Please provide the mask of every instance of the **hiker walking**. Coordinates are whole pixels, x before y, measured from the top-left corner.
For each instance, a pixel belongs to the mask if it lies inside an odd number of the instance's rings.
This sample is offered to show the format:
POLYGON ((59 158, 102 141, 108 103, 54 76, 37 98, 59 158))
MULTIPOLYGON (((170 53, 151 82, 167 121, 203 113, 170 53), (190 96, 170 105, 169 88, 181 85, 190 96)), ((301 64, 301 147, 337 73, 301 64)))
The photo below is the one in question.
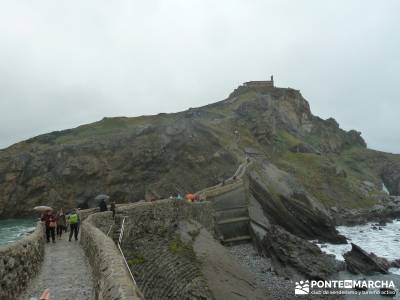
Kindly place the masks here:
POLYGON ((104 194, 100 194, 95 197, 95 201, 99 202, 98 203, 100 212, 108 211, 107 210, 107 202, 105 202, 111 198, 108 195, 104 194))
POLYGON ((41 221, 45 223, 46 235, 47 243, 51 242, 50 241, 50 237, 51 235, 52 242, 55 243, 55 236, 56 222, 56 218, 54 214, 53 214, 51 210, 48 210, 48 212, 47 210, 43 216, 42 214, 41 221))
POLYGON ((115 216, 116 204, 114 200, 111 202, 110 209, 112 212, 113 219, 115 219, 115 216))
POLYGON ((66 217, 64 213, 62 207, 59 212, 58 212, 56 217, 57 219, 57 224, 56 233, 59 239, 61 239, 62 235, 62 233, 65 229, 66 225, 66 217))
POLYGON ((100 212, 108 211, 107 210, 107 205, 105 199, 101 199, 99 205, 100 212))
POLYGON ((78 208, 76 209, 76 213, 78 216, 77 229, 78 235, 79 233, 80 228, 81 224, 81 213, 80 208, 78 208))
POLYGON ((73 235, 74 235, 76 242, 78 239, 78 214, 76 210, 72 212, 71 213, 68 217, 68 221, 70 225, 70 229, 69 240, 70 242, 73 235))

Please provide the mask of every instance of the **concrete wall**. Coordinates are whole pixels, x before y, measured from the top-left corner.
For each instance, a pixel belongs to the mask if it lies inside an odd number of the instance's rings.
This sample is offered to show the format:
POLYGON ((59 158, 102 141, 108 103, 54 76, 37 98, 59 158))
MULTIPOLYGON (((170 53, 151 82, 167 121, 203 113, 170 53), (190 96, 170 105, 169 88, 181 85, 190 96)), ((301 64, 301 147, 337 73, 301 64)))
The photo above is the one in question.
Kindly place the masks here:
POLYGON ((24 290, 29 282, 37 273, 40 269, 44 254, 44 243, 45 238, 43 225, 40 222, 33 233, 26 237, 9 245, 0 246, 0 299, 16 299, 19 294, 24 290))
POLYGON ((113 300, 134 300, 143 298, 138 288, 133 282, 127 270, 122 257, 117 247, 111 238, 107 237, 105 233, 100 228, 105 229, 112 224, 111 212, 106 212, 89 215, 82 224, 81 229, 81 243, 89 260, 95 281, 96 299, 113 300))

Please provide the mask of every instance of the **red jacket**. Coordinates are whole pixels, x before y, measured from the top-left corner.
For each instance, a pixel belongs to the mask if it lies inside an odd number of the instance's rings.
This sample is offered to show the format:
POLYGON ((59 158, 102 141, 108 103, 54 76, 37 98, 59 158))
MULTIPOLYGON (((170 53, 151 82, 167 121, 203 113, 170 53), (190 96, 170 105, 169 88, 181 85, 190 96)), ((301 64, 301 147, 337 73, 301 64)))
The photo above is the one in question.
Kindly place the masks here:
POLYGON ((41 221, 44 222, 45 222, 46 227, 49 227, 50 222, 56 222, 56 217, 52 214, 50 215, 46 214, 42 216, 41 221))

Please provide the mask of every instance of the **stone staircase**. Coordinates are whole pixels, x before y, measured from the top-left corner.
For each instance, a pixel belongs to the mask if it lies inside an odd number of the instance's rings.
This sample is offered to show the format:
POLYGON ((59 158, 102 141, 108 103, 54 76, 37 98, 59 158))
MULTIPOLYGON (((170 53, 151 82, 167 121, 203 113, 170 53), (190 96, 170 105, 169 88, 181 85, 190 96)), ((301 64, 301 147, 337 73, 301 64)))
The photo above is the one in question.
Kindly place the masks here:
POLYGON ((244 184, 242 178, 251 162, 247 159, 239 166, 234 175, 229 178, 224 182, 212 187, 209 187, 196 193, 202 199, 210 201, 213 204, 214 212, 215 236, 224 244, 233 244, 251 241, 250 228, 250 220, 248 208, 248 203, 244 184))
POLYGON ((245 192, 243 187, 240 187, 219 195, 212 200, 213 206, 215 211, 214 215, 215 231, 217 238, 224 244, 229 245, 244 242, 248 242, 251 238, 249 228, 250 221, 247 202, 245 192))

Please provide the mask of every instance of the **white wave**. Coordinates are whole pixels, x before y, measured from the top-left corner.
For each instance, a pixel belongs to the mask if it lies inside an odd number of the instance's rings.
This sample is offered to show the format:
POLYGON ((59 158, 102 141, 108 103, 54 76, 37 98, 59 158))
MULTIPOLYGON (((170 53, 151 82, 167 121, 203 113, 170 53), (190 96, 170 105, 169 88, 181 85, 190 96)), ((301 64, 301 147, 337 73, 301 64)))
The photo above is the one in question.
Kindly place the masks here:
MULTIPOLYGON (((369 223, 364 225, 352 226, 338 226, 337 230, 348 239, 349 244, 339 245, 324 243, 316 243, 321 249, 324 252, 335 255, 336 259, 344 261, 343 254, 351 249, 350 243, 353 243, 359 246, 367 252, 372 252, 377 255, 390 260, 400 259, 400 221, 396 220, 391 223, 389 223, 385 226, 380 226, 369 223)), ((396 269, 392 268, 391 272, 400 275, 400 269, 396 269)))
POLYGON ((35 229, 34 222, 33 220, 22 220, 10 219, 8 220, 4 220, 0 221, 0 245, 2 244, 6 244, 11 243, 22 238, 27 234, 35 229))
POLYGON ((400 275, 400 268, 390 268, 389 271, 390 272, 393 274, 400 275))
POLYGON ((386 193, 386 194, 390 194, 389 190, 387 188, 383 182, 382 184, 382 191, 386 193))

